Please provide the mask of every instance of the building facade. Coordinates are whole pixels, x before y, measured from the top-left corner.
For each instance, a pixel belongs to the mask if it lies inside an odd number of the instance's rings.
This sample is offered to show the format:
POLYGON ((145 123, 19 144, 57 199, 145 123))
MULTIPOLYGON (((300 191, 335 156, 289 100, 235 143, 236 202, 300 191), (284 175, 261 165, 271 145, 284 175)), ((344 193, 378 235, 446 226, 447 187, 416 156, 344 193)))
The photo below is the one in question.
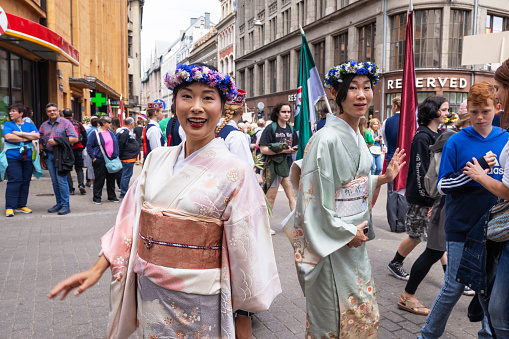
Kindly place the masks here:
MULTIPOLYGON (((372 116, 384 119, 392 115, 390 105, 391 99, 401 93, 407 11, 409 2, 401 0, 264 0, 251 1, 239 0, 237 4, 237 47, 236 62, 237 84, 248 91, 247 105, 253 109, 261 101, 265 107, 265 116, 279 101, 295 101, 300 55, 301 38, 299 34, 299 25, 303 27, 317 68, 322 77, 333 66, 351 60, 375 62, 380 68, 382 75, 379 83, 374 88, 374 98, 368 114, 372 116)), ((461 57, 463 36, 509 30, 509 0, 462 0, 458 1, 440 0, 434 1, 414 0, 414 45, 418 98, 420 103, 428 95, 437 94, 447 97, 451 105, 451 110, 455 112, 466 96, 471 85, 475 82, 486 80, 494 83, 490 65, 461 66, 461 57)))
MULTIPOLYGON (((6 117, 7 104, 20 103, 33 108, 34 114, 33 120, 39 125, 46 119, 45 106, 48 102, 58 103, 59 108, 72 108, 77 119, 85 115, 90 115, 99 111, 106 112, 106 99, 119 100, 121 95, 127 98, 128 90, 128 41, 127 34, 128 0, 111 1, 103 0, 92 1, 22 0, 5 0, 0 4, 7 14, 8 24, 4 34, 0 35, 0 104, 0 117, 6 117)), ((124 105, 129 105, 126 99, 124 105)))
POLYGON ((236 28, 235 20, 236 16, 236 1, 232 0, 218 0, 221 4, 221 18, 216 27, 218 32, 218 48, 217 52, 218 66, 218 70, 235 78, 235 72, 236 34, 235 36, 236 28))
POLYGON ((141 111, 141 31, 143 12, 143 8, 144 0, 129 0, 128 7, 128 76, 129 104, 130 112, 133 116, 141 111))
POLYGON ((216 68, 218 67, 218 61, 217 57, 218 53, 218 46, 217 31, 215 27, 211 27, 210 31, 196 42, 193 47, 193 49, 189 57, 183 60, 183 63, 189 64, 202 63, 210 65, 216 68))

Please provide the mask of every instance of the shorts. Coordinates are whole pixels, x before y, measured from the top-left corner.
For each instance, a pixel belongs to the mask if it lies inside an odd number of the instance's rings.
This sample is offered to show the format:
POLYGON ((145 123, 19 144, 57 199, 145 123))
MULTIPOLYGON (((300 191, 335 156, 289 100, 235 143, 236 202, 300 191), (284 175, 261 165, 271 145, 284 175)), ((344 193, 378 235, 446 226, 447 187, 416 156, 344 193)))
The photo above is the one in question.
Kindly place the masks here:
POLYGON ((270 187, 271 188, 275 188, 279 187, 279 186, 281 183, 283 179, 283 177, 278 175, 276 175, 270 187))
POLYGON ((429 219, 427 215, 430 208, 425 206, 413 204, 408 203, 408 206, 405 225, 406 231, 410 239, 421 242, 427 241, 427 231, 429 219))

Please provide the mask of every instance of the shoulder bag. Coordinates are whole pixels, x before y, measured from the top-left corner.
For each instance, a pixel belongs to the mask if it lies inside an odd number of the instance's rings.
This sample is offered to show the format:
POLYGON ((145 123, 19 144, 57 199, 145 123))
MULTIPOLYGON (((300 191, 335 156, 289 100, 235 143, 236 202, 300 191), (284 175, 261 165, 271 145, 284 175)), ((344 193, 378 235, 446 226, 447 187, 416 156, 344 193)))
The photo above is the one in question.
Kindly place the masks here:
POLYGON ((101 143, 99 133, 97 129, 95 131, 97 139, 100 149, 105 161, 106 168, 109 174, 110 173, 116 173, 122 170, 122 164, 119 158, 119 157, 114 158, 110 159, 105 152, 101 143))
POLYGON ((487 239, 497 242, 504 242, 509 240, 509 201, 505 201, 492 207, 490 210, 489 220, 487 224, 487 239))

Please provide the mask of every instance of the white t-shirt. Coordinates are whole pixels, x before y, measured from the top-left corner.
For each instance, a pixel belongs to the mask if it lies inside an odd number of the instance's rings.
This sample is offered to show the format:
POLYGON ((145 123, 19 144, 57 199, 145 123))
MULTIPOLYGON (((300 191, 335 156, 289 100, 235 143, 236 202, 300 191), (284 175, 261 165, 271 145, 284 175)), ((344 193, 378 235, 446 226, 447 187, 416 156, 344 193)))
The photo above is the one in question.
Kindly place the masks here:
MULTIPOLYGON (((224 141, 227 147, 230 152, 236 155, 248 163, 250 167, 254 167, 254 163, 252 155, 250 148, 250 138, 249 141, 246 137, 246 134, 239 130, 230 132, 224 141)), ((229 120, 227 124, 236 128, 238 128, 237 124, 233 120, 229 120)), ((225 119, 221 118, 218 125, 225 119)))
POLYGON ((147 129, 146 135, 147 139, 149 142, 151 150, 153 150, 158 147, 165 146, 161 144, 161 137, 163 137, 164 139, 162 132, 158 123, 154 120, 150 119, 149 124, 155 125, 156 128, 153 128, 147 129))
POLYGON ((504 147, 501 153, 499 158, 499 162, 501 167, 504 168, 504 172, 503 176, 502 181, 505 186, 509 188, 509 140, 504 147))

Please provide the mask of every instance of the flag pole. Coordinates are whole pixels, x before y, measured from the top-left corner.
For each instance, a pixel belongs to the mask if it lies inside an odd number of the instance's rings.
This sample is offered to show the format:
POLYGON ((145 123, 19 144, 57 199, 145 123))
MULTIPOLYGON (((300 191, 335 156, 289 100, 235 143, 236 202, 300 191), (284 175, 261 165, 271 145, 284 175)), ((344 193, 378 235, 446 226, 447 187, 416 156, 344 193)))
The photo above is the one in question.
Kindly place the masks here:
MULTIPOLYGON (((327 96, 325 96, 324 100, 328 109, 329 113, 332 114, 332 112, 327 96)), ((305 35, 304 31, 301 25, 299 23, 299 28, 302 35, 305 35)))

